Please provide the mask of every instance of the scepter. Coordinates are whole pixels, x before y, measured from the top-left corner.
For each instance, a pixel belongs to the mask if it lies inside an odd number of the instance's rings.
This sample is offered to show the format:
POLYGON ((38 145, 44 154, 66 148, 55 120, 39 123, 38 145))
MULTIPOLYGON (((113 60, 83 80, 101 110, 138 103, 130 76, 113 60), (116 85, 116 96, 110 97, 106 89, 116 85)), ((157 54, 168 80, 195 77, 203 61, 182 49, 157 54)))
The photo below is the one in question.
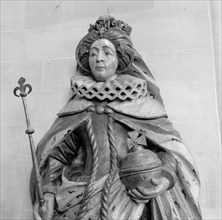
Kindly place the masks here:
POLYGON ((26 79, 22 77, 18 80, 19 87, 18 85, 13 91, 14 95, 18 97, 21 97, 22 99, 25 115, 26 120, 27 128, 25 132, 28 135, 29 139, 30 146, 32 158, 33 165, 35 172, 37 184, 37 189, 40 206, 41 206, 44 204, 44 200, 42 188, 41 184, 40 173, 37 161, 37 157, 36 156, 34 143, 32 135, 34 133, 34 129, 31 126, 28 110, 26 101, 26 97, 32 90, 32 88, 30 84, 25 84, 26 79), (18 96, 17 91, 20 91, 20 93, 18 96), (28 92, 26 92, 26 89, 28 89, 28 92))

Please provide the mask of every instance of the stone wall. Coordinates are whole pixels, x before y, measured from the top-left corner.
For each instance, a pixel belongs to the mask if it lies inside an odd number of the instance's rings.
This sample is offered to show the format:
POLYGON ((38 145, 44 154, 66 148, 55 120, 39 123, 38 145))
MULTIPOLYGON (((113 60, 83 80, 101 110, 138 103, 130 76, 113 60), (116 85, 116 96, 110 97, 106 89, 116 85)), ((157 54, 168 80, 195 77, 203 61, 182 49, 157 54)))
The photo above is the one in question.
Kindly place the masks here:
POLYGON ((95 22, 99 15, 109 13, 117 18, 125 21, 133 27, 132 39, 136 48, 142 55, 156 79, 160 89, 169 117, 173 121, 175 128, 179 130, 184 141, 192 153, 198 165, 202 185, 200 197, 200 203, 204 219, 221 219, 221 166, 220 157, 221 151, 219 126, 220 116, 219 109, 221 96, 220 90, 221 68, 221 32, 220 28, 221 16, 221 1, 96 1, 1 1, 1 215, 2 219, 32 219, 32 210, 29 192, 29 177, 32 165, 31 161, 28 138, 24 132, 26 128, 24 114, 21 100, 15 97, 12 92, 20 76, 24 76, 33 87, 33 91, 27 99, 32 125, 35 129, 34 140, 36 144, 48 129, 54 120, 59 109, 64 105, 71 94, 69 90, 69 78, 75 74, 75 61, 74 54, 75 48, 80 39, 86 34, 89 24, 95 22))

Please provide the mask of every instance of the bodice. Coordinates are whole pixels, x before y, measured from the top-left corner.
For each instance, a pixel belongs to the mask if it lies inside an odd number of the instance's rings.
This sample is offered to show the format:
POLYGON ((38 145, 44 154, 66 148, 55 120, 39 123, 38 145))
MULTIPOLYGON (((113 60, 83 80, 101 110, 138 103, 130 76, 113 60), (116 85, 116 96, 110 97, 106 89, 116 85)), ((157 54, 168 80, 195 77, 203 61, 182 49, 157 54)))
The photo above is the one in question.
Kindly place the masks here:
MULTIPOLYGON (((110 146, 107 129, 108 125, 108 120, 109 114, 112 110, 105 105, 108 103, 99 101, 100 102, 94 102, 94 106, 89 107, 89 111, 93 111, 90 116, 92 120, 92 129, 98 149, 98 162, 97 177, 98 179, 104 176, 109 173, 110 167, 110 146)), ((75 131, 80 137, 83 142, 81 149, 79 149, 78 154, 73 160, 73 166, 66 169, 70 180, 78 181, 77 176, 76 178, 75 173, 79 175, 81 180, 90 176, 92 168, 92 148, 91 144, 89 140, 89 135, 86 131, 86 126, 83 122, 75 131)), ((113 133, 115 141, 115 144, 117 152, 117 167, 119 167, 122 159, 125 157, 128 152, 127 139, 128 136, 127 133, 130 129, 123 125, 115 121, 113 125, 113 133)))

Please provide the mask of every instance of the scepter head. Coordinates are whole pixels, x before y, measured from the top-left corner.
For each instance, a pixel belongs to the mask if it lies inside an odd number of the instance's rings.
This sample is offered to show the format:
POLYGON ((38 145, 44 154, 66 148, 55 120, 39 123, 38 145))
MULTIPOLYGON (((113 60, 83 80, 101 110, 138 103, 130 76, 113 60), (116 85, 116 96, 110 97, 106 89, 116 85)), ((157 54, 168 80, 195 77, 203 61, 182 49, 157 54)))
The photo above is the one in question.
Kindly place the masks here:
POLYGON ((26 79, 22 77, 18 80, 19 87, 18 85, 16 88, 14 88, 13 92, 15 96, 20 97, 26 97, 30 92, 31 94, 32 88, 30 84, 25 84, 26 79), (20 93, 18 96, 17 91, 20 91, 20 93), (28 89, 28 92, 25 91, 28 89))

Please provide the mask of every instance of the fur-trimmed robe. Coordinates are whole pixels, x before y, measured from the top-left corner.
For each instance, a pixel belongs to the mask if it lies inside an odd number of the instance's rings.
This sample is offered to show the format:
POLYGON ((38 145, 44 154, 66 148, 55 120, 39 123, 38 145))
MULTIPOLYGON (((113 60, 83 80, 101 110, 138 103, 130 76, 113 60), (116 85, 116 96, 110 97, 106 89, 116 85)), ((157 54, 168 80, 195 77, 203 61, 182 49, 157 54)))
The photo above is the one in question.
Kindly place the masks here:
MULTIPOLYGON (((109 196, 110 203, 109 205, 110 219, 117 220, 134 220, 145 219, 160 220, 164 219, 175 220, 196 220, 201 219, 201 215, 198 203, 199 187, 200 184, 197 171, 194 160, 186 147, 183 143, 179 134, 173 127, 171 122, 168 120, 160 94, 152 76, 139 54, 135 50, 135 56, 134 61, 130 69, 125 74, 127 79, 127 74, 137 80, 138 76, 146 81, 147 89, 147 95, 138 98, 134 100, 119 100, 119 99, 99 101, 94 98, 90 99, 74 95, 60 112, 58 117, 49 130, 40 142, 37 148, 37 156, 43 183, 44 192, 50 192, 55 194, 56 201, 54 218, 59 220, 64 219, 68 220, 75 219, 80 207, 86 186, 91 174, 93 161, 92 156, 92 148, 86 130, 86 124, 90 117, 92 124, 92 128, 98 147, 98 168, 93 188, 94 189, 85 214, 86 219, 99 219, 101 206, 101 196, 105 182, 110 172, 110 148, 107 133, 108 118, 111 117, 114 123, 113 132, 116 144, 117 152, 117 171, 121 170, 121 160, 126 156, 129 151, 127 143, 128 133, 133 131, 144 135, 147 141, 146 148, 155 152, 162 161, 163 166, 169 170, 170 177, 172 176, 170 188, 162 194, 152 199, 146 204, 136 204, 130 197, 117 172, 113 180, 109 196), (101 104, 104 109, 111 109, 111 113, 99 112, 96 110, 101 104), (88 110, 93 108, 95 111, 88 110)), ((32 172, 30 184, 31 195, 33 204, 37 202, 36 193, 36 184, 34 172, 32 172)), ((80 73, 80 78, 74 77, 71 82, 72 85, 79 80, 87 86, 96 83, 89 77, 82 77, 80 73)), ((119 83, 124 81, 118 81, 123 75, 116 79, 119 83)), ((126 80, 127 84, 131 80, 126 80)))
MULTIPOLYGON (((135 100, 126 100, 121 102, 116 100, 106 103, 106 107, 112 110, 110 116, 114 121, 114 137, 116 137, 118 156, 118 169, 120 169, 121 160, 126 156, 129 150, 126 142, 127 136, 127 132, 133 131, 142 132, 145 136, 147 140, 147 149, 152 150, 159 156, 163 163, 175 176, 172 188, 159 196, 150 200, 147 204, 137 204, 128 196, 126 187, 122 184, 118 173, 116 174, 111 191, 112 196, 110 206, 110 210, 111 219, 153 219, 157 220, 162 219, 201 219, 200 211, 198 206, 199 180, 195 164, 192 157, 186 147, 182 142, 179 133, 174 129, 165 112, 164 107, 151 96, 149 95, 135 100)), ((59 113, 58 118, 38 145, 37 152, 43 183, 43 187, 47 193, 49 182, 59 178, 58 184, 53 189, 56 196, 55 219, 74 219, 78 211, 87 181, 90 175, 92 157, 86 156, 91 152, 89 143, 85 134, 84 124, 90 116, 91 117, 94 131, 99 150, 99 165, 95 185, 95 190, 89 206, 90 211, 87 217, 93 219, 98 219, 100 207, 101 193, 106 179, 109 172, 109 146, 106 135, 107 115, 89 111, 88 110, 90 106, 98 106, 99 101, 88 100, 83 97, 74 96, 59 113)), ((33 204, 35 201, 35 180, 32 173, 31 184, 31 189, 33 204)))

